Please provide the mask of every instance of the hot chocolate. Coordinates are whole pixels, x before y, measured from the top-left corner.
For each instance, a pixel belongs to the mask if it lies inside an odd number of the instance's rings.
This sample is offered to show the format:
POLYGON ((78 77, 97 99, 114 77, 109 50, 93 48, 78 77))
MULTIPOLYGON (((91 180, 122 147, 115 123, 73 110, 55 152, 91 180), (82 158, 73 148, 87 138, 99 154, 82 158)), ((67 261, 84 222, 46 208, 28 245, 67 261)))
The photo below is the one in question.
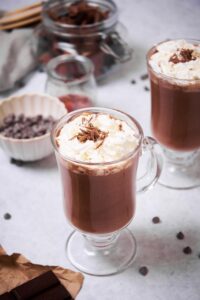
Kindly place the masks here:
POLYGON ((126 122, 106 113, 84 112, 80 114, 79 112, 62 125, 56 134, 56 142, 58 150, 57 156, 58 164, 60 169, 64 191, 64 202, 66 215, 71 224, 83 232, 88 233, 99 234, 112 233, 126 226, 131 220, 134 214, 135 208, 135 179, 138 162, 141 137, 137 127, 133 123, 131 119, 131 126, 126 122))
POLYGON ((200 43, 192 42, 188 42, 184 40, 172 40, 160 44, 150 50, 148 54, 148 64, 151 83, 151 88, 152 110, 151 114, 152 130, 154 135, 161 145, 172 150, 183 151, 192 151, 198 149, 200 146, 200 115, 199 117, 200 108, 200 43))

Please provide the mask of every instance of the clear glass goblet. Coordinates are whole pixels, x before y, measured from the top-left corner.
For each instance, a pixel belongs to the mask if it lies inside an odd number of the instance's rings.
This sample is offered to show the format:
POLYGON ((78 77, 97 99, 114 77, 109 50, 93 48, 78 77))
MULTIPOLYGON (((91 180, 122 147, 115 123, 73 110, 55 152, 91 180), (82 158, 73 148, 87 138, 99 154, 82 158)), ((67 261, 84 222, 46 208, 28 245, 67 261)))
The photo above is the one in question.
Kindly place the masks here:
MULTIPOLYGON (((159 180, 160 184, 166 187, 176 189, 188 189, 200 186, 200 100, 200 79, 178 79, 164 74, 155 70, 151 65, 151 56, 156 53, 157 46, 167 42, 168 41, 164 41, 150 49, 147 54, 147 63, 151 86, 151 125, 153 135, 162 147, 163 153, 164 154, 162 175, 159 180)), ((185 40, 194 45, 200 45, 200 41, 190 40, 185 40)), ((179 72, 182 72, 180 67, 179 72)))
POLYGON ((89 274, 103 276, 118 273, 129 266, 132 262, 136 253, 136 242, 132 232, 126 228, 134 217, 136 202, 136 191, 143 191, 153 186, 160 176, 161 168, 159 156, 155 153, 154 149, 155 139, 144 137, 142 128, 137 121, 125 113, 111 109, 92 107, 94 108, 83 109, 72 112, 63 117, 56 125, 52 132, 52 142, 54 147, 62 182, 65 214, 69 222, 75 230, 68 239, 67 244, 67 255, 72 264, 81 271, 89 274), (125 122, 132 128, 137 128, 138 132, 138 145, 129 153, 118 160, 104 163, 92 163, 75 160, 61 154, 56 139, 61 129, 65 123, 84 112, 95 113, 105 113, 112 117, 116 118, 125 122), (136 178, 138 163, 141 156, 146 161, 145 175, 140 177, 136 185, 136 178))

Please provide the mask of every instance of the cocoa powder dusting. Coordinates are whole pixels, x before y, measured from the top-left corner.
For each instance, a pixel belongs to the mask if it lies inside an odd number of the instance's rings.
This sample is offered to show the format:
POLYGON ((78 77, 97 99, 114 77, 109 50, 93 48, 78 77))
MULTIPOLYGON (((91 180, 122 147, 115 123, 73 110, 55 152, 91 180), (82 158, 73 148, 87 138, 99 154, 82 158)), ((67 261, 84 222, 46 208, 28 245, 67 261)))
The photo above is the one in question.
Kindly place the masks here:
POLYGON ((178 54, 175 53, 170 57, 169 62, 171 62, 175 64, 180 63, 180 62, 183 63, 188 62, 194 60, 196 60, 196 57, 193 56, 193 50, 191 49, 183 49, 183 47, 180 51, 178 48, 179 52, 178 54))

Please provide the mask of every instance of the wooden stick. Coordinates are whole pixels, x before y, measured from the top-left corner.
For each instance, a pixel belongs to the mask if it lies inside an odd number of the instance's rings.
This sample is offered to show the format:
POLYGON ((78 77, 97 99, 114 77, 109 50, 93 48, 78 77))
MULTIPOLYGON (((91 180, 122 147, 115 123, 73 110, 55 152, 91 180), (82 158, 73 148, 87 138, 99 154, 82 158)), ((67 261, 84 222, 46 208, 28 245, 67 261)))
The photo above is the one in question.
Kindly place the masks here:
POLYGON ((35 22, 37 22, 41 20, 41 16, 40 15, 32 18, 26 19, 25 20, 13 23, 1 26, 0 25, 0 30, 4 30, 17 28, 27 25, 31 24, 35 22))
POLYGON ((37 15, 41 15, 40 14, 42 10, 42 7, 38 7, 18 13, 13 15, 5 16, 4 17, 0 19, 0 25, 4 25, 9 23, 13 23, 21 21, 25 19, 27 19, 37 15))

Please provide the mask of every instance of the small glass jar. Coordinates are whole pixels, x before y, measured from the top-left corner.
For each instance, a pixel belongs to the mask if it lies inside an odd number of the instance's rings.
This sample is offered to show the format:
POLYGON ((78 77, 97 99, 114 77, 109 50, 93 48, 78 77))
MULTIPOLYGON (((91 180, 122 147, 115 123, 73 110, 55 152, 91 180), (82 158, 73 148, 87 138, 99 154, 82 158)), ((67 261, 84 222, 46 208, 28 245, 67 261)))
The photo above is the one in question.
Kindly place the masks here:
POLYGON ((42 24, 36 29, 34 37, 33 49, 34 55, 38 58, 39 63, 46 64, 51 58, 65 53, 78 54, 85 56, 91 59, 95 68, 94 74, 97 79, 100 79, 116 66, 129 60, 132 58, 132 49, 127 42, 127 30, 118 20, 118 9, 115 3, 111 0, 85 0, 86 3, 104 12, 107 11, 108 15, 105 20, 88 25, 72 25, 57 21, 55 15, 59 18, 66 12, 69 6, 77 2, 76 0, 65 0, 61 1, 57 0, 50 0, 45 3, 43 7, 42 18, 42 24))
POLYGON ((46 67, 47 75, 46 87, 45 90, 47 94, 58 97, 62 101, 69 112, 75 110, 79 108, 83 108, 95 105, 96 93, 96 84, 95 79, 93 74, 94 70, 94 67, 92 63, 88 58, 78 55, 61 55, 50 60, 46 67))

